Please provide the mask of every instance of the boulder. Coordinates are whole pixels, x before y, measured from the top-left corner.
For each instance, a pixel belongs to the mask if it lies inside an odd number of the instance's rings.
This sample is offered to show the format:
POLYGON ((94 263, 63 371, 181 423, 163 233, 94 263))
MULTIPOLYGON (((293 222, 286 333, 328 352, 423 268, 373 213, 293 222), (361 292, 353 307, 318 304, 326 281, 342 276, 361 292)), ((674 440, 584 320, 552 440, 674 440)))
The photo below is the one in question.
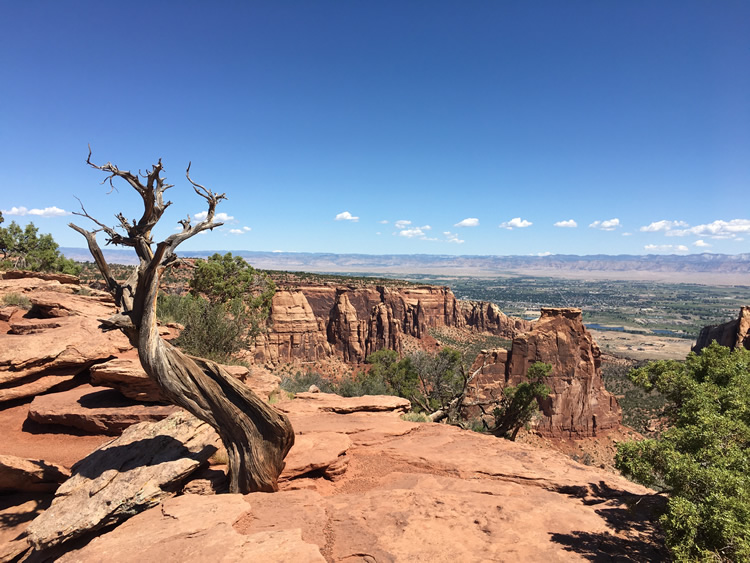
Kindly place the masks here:
POLYGON ((479 355, 471 371, 479 371, 472 388, 473 402, 485 402, 494 396, 499 396, 502 388, 510 385, 514 386, 525 381, 528 368, 535 362, 544 362, 552 365, 552 370, 545 383, 551 388, 550 396, 540 404, 542 415, 538 420, 536 430, 543 435, 551 437, 588 437, 618 427, 621 421, 621 409, 615 397, 605 389, 600 370, 601 360, 600 350, 583 324, 581 310, 570 308, 542 308, 541 316, 530 331, 520 334, 513 340, 510 352, 503 350, 486 351, 479 355))
POLYGON ((159 422, 138 424, 130 427, 118 438, 100 447, 73 467, 73 476, 60 486, 50 507, 29 525, 27 532, 29 542, 35 549, 40 550, 55 546, 113 524, 117 524, 157 504, 166 498, 174 495, 190 474, 197 470, 218 448, 219 438, 210 426, 182 410, 159 422))
POLYGON ((208 497, 188 495, 166 500, 159 506, 136 516, 115 530, 94 539, 85 547, 67 554, 58 559, 62 563, 111 561, 140 563, 144 561, 153 561, 181 563, 185 561, 256 561, 325 562, 318 545, 303 541, 300 529, 265 530, 250 534, 240 534, 232 525, 251 510, 251 506, 242 495, 227 495, 208 497))
POLYGON ((32 460, 9 455, 0 455, 0 492, 54 492, 64 480, 70 477, 70 472, 62 466, 42 460, 32 460))
POLYGON ((281 480, 289 480, 312 473, 318 472, 330 478, 340 475, 345 471, 347 463, 346 452, 352 447, 352 441, 347 435, 339 432, 314 432, 308 433, 296 434, 294 445, 285 459, 285 467, 281 476, 281 480))
POLYGON ((142 367, 139 358, 116 358, 106 362, 94 365, 90 369, 91 384, 97 386, 106 386, 117 390, 125 396, 138 401, 151 402, 167 402, 159 387, 145 372, 142 367))
POLYGON ((60 425, 79 429, 88 433, 118 435, 131 425, 143 422, 155 422, 163 419, 175 412, 177 407, 170 405, 147 405, 138 403, 125 397, 114 389, 100 389, 84 384, 67 391, 36 396, 29 406, 28 418, 36 423, 60 425))
POLYGON ((738 318, 719 325, 712 325, 704 327, 701 331, 695 344, 692 348, 693 352, 698 353, 714 341, 720 345, 728 347, 732 349, 741 348, 750 349, 750 306, 745 306, 740 309, 738 318))

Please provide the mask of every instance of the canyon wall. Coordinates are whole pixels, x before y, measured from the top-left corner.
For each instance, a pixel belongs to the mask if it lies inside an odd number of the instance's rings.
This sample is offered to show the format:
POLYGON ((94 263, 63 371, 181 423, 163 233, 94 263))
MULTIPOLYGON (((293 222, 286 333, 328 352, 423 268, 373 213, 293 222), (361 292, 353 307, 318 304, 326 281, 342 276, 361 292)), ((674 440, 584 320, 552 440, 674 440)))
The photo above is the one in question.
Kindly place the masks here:
POLYGON ((535 362, 544 362, 552 365, 552 370, 546 381, 551 390, 550 395, 540 406, 543 415, 535 429, 543 435, 554 437, 588 437, 619 426, 621 419, 621 409, 615 397, 605 389, 600 370, 601 352, 582 322, 581 310, 569 308, 542 308, 540 320, 533 324, 533 329, 515 336, 510 351, 496 350, 483 352, 477 359, 472 371, 480 370, 473 383, 473 402, 485 402, 499 396, 502 387, 519 384, 524 381, 529 366, 535 362))
POLYGON ((386 348, 401 351, 403 335, 423 339, 428 333, 428 329, 442 327, 469 328, 510 338, 531 326, 528 321, 507 317, 493 304, 478 302, 459 302, 448 288, 429 286, 388 287, 382 286, 356 287, 352 286, 311 285, 277 291, 273 299, 268 333, 259 338, 252 351, 256 362, 277 364, 286 362, 319 360, 329 357, 337 357, 349 362, 362 362, 370 353, 386 348))
POLYGON ((692 348, 693 352, 698 353, 704 348, 708 346, 714 340, 719 344, 733 349, 738 348, 743 348, 750 349, 750 306, 745 306, 740 309, 739 317, 737 319, 718 325, 707 326, 702 329, 695 344, 692 348))

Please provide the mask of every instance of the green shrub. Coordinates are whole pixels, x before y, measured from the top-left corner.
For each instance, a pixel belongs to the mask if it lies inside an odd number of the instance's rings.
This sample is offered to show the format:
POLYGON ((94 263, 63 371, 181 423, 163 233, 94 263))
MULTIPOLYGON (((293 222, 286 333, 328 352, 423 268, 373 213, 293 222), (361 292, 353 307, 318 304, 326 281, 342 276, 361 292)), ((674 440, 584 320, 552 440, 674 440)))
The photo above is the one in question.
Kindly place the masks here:
POLYGON ((662 486, 669 495, 666 511, 661 520, 667 544, 676 560, 750 561, 750 480, 748 476, 750 465, 750 351, 742 349, 732 351, 713 342, 698 355, 691 353, 684 362, 658 361, 631 372, 630 379, 647 390, 656 389, 671 403, 666 412, 671 426, 659 438, 618 444, 616 466, 626 475, 647 486, 662 486))
POLYGON ((184 329, 174 343, 187 353, 221 363, 237 363, 237 354, 249 346, 243 304, 237 300, 227 303, 212 303, 199 297, 187 296, 160 295, 157 301, 157 314, 162 322, 176 322, 183 325, 184 329))
POLYGON ((3 296, 3 304, 7 306, 16 306, 22 309, 29 310, 31 307, 31 302, 26 296, 16 293, 9 293, 3 296))
POLYGON ((424 413, 411 412, 400 415, 400 418, 405 421, 419 423, 425 423, 429 422, 429 419, 424 413))
POLYGON ((494 426, 491 431, 494 435, 514 441, 520 429, 530 422, 537 411, 539 401, 546 399, 550 392, 550 388, 543 383, 552 368, 550 364, 536 362, 529 367, 527 374, 528 381, 522 382, 514 387, 510 386, 503 389, 503 395, 498 406, 493 410, 494 426))

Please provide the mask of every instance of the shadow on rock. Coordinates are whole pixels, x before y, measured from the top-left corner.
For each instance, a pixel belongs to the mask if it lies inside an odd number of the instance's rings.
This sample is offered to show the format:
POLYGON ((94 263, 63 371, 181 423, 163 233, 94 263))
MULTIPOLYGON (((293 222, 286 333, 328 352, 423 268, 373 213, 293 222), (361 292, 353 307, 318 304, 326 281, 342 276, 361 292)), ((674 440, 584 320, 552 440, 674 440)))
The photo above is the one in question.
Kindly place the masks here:
POLYGON ((551 533, 551 540, 563 546, 568 551, 578 553, 587 560, 601 563, 613 561, 670 561, 669 553, 664 544, 664 538, 658 523, 658 519, 665 509, 667 499, 660 494, 640 495, 614 488, 602 481, 588 486, 567 486, 556 488, 556 492, 580 499, 582 503, 589 506, 602 505, 594 511, 605 521, 611 532, 594 533, 582 531, 575 531, 569 534, 551 533))
POLYGON ((138 440, 119 446, 111 446, 96 450, 72 467, 72 472, 90 479, 95 479, 108 470, 116 470, 120 473, 124 473, 139 467, 153 466, 183 458, 193 459, 202 462, 212 456, 217 451, 217 447, 211 444, 205 445, 200 451, 191 451, 181 441, 167 435, 158 435, 151 438, 138 440))

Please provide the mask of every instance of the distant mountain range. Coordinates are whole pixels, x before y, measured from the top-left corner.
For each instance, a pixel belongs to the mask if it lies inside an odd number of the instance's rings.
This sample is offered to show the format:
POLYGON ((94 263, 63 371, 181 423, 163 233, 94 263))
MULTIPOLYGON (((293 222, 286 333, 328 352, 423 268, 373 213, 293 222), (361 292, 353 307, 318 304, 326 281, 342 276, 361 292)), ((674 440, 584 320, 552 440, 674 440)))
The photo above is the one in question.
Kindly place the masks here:
MULTIPOLYGON (((358 274, 413 274, 490 276, 508 274, 522 274, 561 277, 582 277, 620 279, 660 279, 674 281, 694 281, 750 284, 750 254, 726 255, 709 253, 682 255, 619 255, 475 256, 433 255, 425 254, 389 255, 238 251, 233 251, 234 255, 242 256, 256 268, 279 270, 358 274)), ((136 260, 133 251, 121 249, 104 249, 105 258, 112 263, 135 264, 136 260)), ((60 248, 65 257, 80 261, 92 261, 88 250, 83 248, 60 248)), ((186 251, 178 253, 183 257, 205 258, 217 252, 222 254, 228 251, 186 251)))

